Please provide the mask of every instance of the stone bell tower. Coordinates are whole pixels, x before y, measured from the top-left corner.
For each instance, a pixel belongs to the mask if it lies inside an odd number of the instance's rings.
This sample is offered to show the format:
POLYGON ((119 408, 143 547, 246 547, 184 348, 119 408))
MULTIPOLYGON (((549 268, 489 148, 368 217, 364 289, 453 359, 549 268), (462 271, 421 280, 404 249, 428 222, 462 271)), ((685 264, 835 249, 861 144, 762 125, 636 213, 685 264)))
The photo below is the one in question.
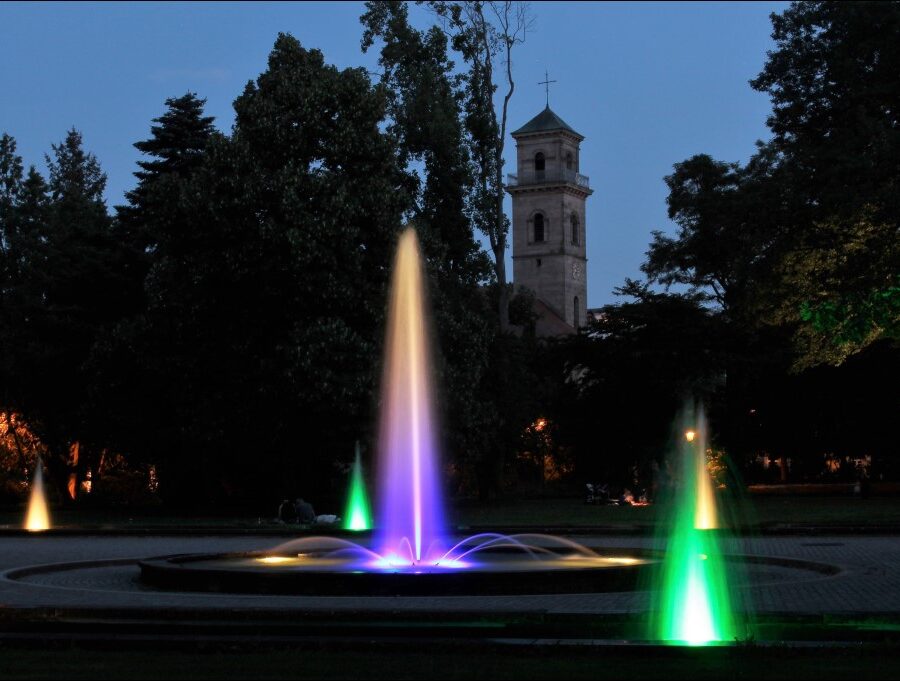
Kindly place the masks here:
POLYGON ((576 132, 548 107, 512 134, 517 147, 517 175, 508 175, 507 190, 512 195, 512 225, 513 277, 516 290, 527 287, 536 295, 536 333, 543 336, 571 333, 586 324, 587 306, 585 201, 591 193, 588 177, 580 174, 579 151, 583 136, 576 132))

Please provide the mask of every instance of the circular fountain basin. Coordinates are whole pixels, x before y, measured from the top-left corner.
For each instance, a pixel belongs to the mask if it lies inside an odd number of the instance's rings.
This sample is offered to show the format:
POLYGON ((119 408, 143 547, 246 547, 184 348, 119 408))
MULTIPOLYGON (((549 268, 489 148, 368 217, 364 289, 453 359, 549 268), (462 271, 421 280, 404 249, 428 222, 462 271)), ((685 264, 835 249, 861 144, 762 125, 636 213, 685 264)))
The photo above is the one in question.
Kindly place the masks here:
POLYGON ((553 594, 558 593, 591 593, 634 590, 642 569, 656 561, 637 550, 605 551, 600 553, 581 547, 557 546, 524 552, 519 546, 495 545, 458 556, 447 556, 427 562, 393 562, 361 547, 358 551, 303 546, 299 551, 281 547, 268 551, 219 554, 196 554, 161 557, 140 561, 141 579, 146 583, 167 589, 197 591, 310 595, 359 595, 384 596, 553 594))

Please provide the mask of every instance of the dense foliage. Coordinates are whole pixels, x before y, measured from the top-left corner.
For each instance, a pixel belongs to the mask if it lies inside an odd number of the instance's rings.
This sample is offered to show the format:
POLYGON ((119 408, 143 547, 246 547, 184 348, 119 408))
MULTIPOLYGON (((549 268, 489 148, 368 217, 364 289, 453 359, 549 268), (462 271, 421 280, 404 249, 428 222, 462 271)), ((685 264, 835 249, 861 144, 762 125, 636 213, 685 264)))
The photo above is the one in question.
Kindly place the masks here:
POLYGON ((288 34, 278 36, 265 69, 236 99, 233 130, 218 132, 196 93, 170 98, 142 141, 135 186, 112 214, 104 203, 105 174, 74 128, 50 150, 46 176, 24 163, 10 134, 0 137, 0 422, 0 459, 23 480, 38 448, 60 499, 73 498, 90 470, 95 499, 130 470, 169 503, 203 505, 250 504, 273 513, 277 498, 301 495, 337 508, 355 440, 370 453, 376 412, 388 269, 397 234, 414 224, 424 248, 430 285, 448 486, 459 494, 491 495, 573 481, 645 486, 657 475, 674 416, 685 401, 701 396, 708 404, 718 444, 760 480, 777 474, 753 469, 758 460, 789 459, 796 480, 848 474, 843 462, 871 456, 871 474, 897 475, 897 452, 890 429, 898 406, 900 303, 900 3, 800 2, 773 18, 775 47, 752 86, 772 96, 771 137, 745 165, 698 154, 676 164, 666 180, 675 234, 655 233, 642 268, 646 281, 625 281, 620 304, 605 306, 582 334, 550 340, 533 337, 532 299, 505 286, 506 217, 498 212, 506 106, 514 81, 501 69, 529 20, 509 3, 428 3, 436 23, 423 29, 412 26, 406 2, 368 3, 363 17, 363 49, 379 50, 379 80, 361 69, 337 69, 288 34), (506 79, 504 108, 494 109, 498 80, 506 79), (479 246, 477 232, 488 236, 490 253, 479 246))

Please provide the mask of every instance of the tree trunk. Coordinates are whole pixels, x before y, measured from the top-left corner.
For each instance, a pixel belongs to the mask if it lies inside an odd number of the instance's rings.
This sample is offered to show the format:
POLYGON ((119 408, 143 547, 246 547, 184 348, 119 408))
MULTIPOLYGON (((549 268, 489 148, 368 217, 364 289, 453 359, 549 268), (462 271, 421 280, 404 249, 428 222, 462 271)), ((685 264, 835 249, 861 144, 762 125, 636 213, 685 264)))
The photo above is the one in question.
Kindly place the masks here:
MULTIPOLYGON (((60 503, 67 505, 70 500, 68 488, 70 469, 67 462, 69 447, 67 443, 58 446, 47 443, 47 455, 42 462, 46 467, 48 485, 53 488, 60 503)), ((40 458, 37 465, 41 463, 40 458)))
POLYGON ((505 240, 493 250, 495 261, 495 273, 498 285, 498 320, 501 333, 507 332, 509 325, 509 296, 506 273, 505 260, 505 240))

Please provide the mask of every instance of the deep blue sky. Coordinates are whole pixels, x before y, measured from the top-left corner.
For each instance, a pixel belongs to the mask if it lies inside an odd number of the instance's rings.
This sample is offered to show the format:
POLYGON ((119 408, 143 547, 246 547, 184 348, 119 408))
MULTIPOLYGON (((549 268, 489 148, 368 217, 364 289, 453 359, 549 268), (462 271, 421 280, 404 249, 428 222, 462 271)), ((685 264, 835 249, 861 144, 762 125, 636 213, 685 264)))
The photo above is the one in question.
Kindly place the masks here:
MULTIPOLYGON (((544 107, 543 75, 545 67, 558 82, 551 91, 551 107, 583 136, 581 171, 590 176, 594 194, 587 203, 589 306, 598 306, 615 299, 611 291, 628 276, 637 277, 653 229, 673 229, 666 216, 664 175, 679 161, 701 151, 727 161, 747 160, 757 139, 769 136, 764 122, 770 106, 767 96, 752 91, 746 82, 758 73, 771 46, 769 13, 783 10, 788 3, 537 3, 532 5, 536 26, 513 59, 518 88, 511 105, 510 124, 514 130, 544 107)), ((208 99, 207 110, 227 132, 233 122, 232 102, 247 82, 265 69, 266 57, 279 31, 293 33, 305 46, 320 48, 328 61, 340 67, 361 65, 376 71, 376 53, 362 54, 359 47, 361 3, 66 3, 0 3, 0 39, 4 56, 0 130, 16 137, 24 161, 43 167, 43 156, 73 125, 83 132, 86 147, 97 155, 109 177, 107 200, 110 205, 122 202, 123 193, 132 186, 137 152, 131 144, 147 137, 151 119, 162 113, 164 99, 192 90, 208 99)), ((506 170, 513 173, 512 142, 506 170)))

